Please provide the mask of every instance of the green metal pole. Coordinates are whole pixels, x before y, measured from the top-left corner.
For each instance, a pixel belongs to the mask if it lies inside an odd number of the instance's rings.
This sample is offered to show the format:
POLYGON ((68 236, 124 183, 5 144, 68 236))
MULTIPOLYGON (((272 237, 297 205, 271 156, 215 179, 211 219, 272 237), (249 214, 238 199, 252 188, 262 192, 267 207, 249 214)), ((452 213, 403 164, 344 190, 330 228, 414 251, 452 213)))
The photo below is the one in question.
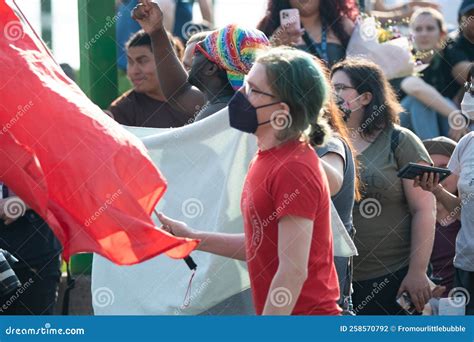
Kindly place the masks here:
POLYGON ((79 84, 88 97, 95 103, 105 110, 117 96, 117 68, 116 64, 117 52, 115 26, 117 19, 115 11, 115 0, 78 0, 79 12, 80 57, 80 65, 79 84))
MULTIPOLYGON (((78 0, 78 4, 80 45, 80 62, 79 85, 88 97, 102 109, 106 109, 117 96, 117 67, 116 63, 117 55, 115 23, 117 19, 115 11, 115 0, 78 0)), ((79 254, 71 257, 71 270, 73 274, 91 274, 92 254, 79 254)))
POLYGON ((52 42, 52 17, 51 12, 52 14, 51 5, 51 0, 42 0, 41 3, 41 36, 43 40, 48 46, 51 50, 53 45, 52 42))

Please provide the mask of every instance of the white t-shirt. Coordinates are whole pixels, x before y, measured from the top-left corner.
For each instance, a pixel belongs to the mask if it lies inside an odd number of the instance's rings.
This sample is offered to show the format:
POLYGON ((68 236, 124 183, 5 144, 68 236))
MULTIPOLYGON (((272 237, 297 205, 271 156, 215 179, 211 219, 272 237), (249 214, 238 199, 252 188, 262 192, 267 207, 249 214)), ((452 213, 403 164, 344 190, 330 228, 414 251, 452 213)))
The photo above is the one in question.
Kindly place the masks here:
POLYGON ((456 252, 454 262, 454 266, 465 271, 474 272, 474 132, 470 132, 460 140, 449 162, 448 167, 451 171, 459 177, 457 185, 462 207, 461 214, 461 227, 456 240, 456 252))

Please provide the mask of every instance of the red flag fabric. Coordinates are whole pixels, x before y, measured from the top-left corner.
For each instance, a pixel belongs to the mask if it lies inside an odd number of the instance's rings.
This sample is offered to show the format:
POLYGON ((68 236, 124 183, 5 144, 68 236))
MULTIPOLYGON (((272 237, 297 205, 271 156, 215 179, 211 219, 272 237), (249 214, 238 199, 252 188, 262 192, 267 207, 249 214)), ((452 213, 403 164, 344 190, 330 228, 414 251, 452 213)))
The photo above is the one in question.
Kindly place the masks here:
POLYGON ((65 259, 78 252, 96 252, 118 264, 127 265, 138 263, 164 252, 175 258, 185 258, 197 245, 199 241, 177 238, 156 228, 150 217, 154 207, 166 189, 166 182, 149 157, 143 143, 106 115, 84 95, 82 91, 66 76, 31 30, 4 0, 0 0, 0 32, 4 34, 0 42, 0 159, 0 179, 16 194, 47 221, 63 245, 65 259))

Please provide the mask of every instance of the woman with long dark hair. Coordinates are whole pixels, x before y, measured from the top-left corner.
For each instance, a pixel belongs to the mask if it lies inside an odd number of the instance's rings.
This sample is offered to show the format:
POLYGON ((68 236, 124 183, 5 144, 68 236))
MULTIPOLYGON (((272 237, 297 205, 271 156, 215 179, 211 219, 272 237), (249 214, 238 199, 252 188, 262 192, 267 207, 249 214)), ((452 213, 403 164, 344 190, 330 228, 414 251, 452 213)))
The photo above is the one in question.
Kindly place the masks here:
POLYGON ((354 21, 358 14, 358 10, 355 0, 282 0, 277 1, 269 0, 265 17, 258 23, 258 28, 266 34, 272 40, 275 45, 288 45, 295 46, 318 57, 330 66, 336 62, 345 58, 345 51, 354 27, 354 21), (280 22, 280 11, 292 8, 299 10, 302 28, 298 30, 291 28, 283 27, 280 22))
POLYGON ((382 71, 376 64, 363 59, 348 59, 335 65, 331 72, 331 79, 334 91, 340 99, 346 115, 346 122, 359 164, 363 186, 363 200, 355 204, 353 212, 354 225, 357 230, 355 241, 359 254, 354 260, 353 302, 355 313, 373 315, 400 314, 404 312, 397 304, 396 300, 402 293, 409 296, 420 313, 432 294, 426 273, 433 245, 435 221, 435 202, 433 196, 413 187, 413 180, 402 179, 397 176, 398 171, 410 162, 428 165, 433 163, 422 143, 412 132, 397 125, 398 115, 402 110, 392 89, 382 71))

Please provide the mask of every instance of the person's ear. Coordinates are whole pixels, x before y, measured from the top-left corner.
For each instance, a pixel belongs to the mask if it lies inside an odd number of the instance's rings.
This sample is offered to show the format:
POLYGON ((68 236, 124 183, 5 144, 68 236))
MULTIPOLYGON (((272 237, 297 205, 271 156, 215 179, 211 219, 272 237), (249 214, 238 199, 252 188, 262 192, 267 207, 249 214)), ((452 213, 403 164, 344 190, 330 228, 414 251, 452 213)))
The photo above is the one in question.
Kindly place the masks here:
POLYGON ((439 40, 440 42, 438 44, 439 46, 443 46, 444 43, 445 45, 445 41, 447 37, 447 32, 443 31, 440 31, 440 36, 439 40))
POLYGON ((360 100, 362 105, 366 106, 371 102, 373 97, 372 93, 368 92, 367 92, 362 95, 360 100))
POLYGON ((280 102, 279 104, 280 110, 283 113, 288 113, 289 116, 290 114, 290 109, 288 105, 284 102, 280 102))
POLYGON ((280 129, 289 127, 290 124, 291 126, 292 118, 290 112, 290 108, 285 102, 281 102, 277 104, 276 110, 274 110, 271 114, 269 119, 273 121, 273 125, 275 125, 280 128, 280 129))
POLYGON ((215 75, 216 75, 219 70, 219 68, 217 64, 211 63, 209 62, 205 68, 204 73, 207 77, 211 77, 215 75))

